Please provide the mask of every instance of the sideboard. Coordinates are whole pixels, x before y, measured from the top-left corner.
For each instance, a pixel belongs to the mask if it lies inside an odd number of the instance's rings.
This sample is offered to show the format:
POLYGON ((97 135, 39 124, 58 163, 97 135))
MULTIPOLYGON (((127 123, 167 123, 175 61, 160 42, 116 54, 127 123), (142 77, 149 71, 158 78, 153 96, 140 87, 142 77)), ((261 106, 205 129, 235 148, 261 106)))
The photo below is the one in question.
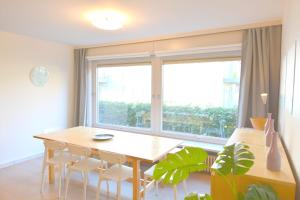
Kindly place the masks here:
MULTIPOLYGON (((254 154, 255 158, 253 167, 244 175, 240 176, 235 176, 237 183, 237 188, 239 192, 246 192, 249 185, 252 184, 265 184, 269 185, 276 191, 278 195, 281 200, 295 200, 296 186, 296 182, 294 177, 285 151, 281 142, 280 138, 278 138, 278 147, 280 151, 281 157, 281 169, 279 172, 275 172, 271 171, 266 168, 266 158, 268 149, 265 145, 265 139, 264 132, 259 130, 243 128, 241 129, 236 129, 233 134, 228 140, 226 146, 235 143, 242 143, 247 145, 251 148, 248 149, 254 154)), ((230 187, 226 183, 223 177, 219 176, 214 172, 212 172, 211 177, 211 194, 214 200, 234 200, 230 187)))

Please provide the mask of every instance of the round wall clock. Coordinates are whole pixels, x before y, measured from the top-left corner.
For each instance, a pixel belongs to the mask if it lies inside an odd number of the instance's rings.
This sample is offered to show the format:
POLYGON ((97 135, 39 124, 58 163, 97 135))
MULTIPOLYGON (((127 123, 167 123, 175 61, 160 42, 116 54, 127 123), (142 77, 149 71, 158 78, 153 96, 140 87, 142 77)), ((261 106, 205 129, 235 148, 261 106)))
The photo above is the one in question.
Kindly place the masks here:
POLYGON ((35 67, 31 70, 30 75, 30 79, 32 83, 36 86, 40 86, 38 87, 44 86, 47 82, 49 77, 49 73, 46 67, 40 66, 39 67, 35 67))

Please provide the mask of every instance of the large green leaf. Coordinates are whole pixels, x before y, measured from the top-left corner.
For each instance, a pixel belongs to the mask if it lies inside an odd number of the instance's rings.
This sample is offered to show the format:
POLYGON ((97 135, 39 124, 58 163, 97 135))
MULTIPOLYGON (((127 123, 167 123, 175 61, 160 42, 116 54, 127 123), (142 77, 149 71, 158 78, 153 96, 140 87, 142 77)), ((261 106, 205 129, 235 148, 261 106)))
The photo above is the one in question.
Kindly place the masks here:
POLYGON ((279 199, 274 191, 270 186, 264 185, 259 185, 253 184, 248 187, 248 190, 245 196, 244 200, 279 200, 279 199))
POLYGON ((153 177, 156 180, 160 180, 162 179, 165 184, 170 184, 175 185, 183 181, 189 176, 191 172, 201 171, 207 168, 205 162, 208 156, 207 152, 200 148, 192 147, 185 147, 185 148, 176 153, 172 154, 168 154, 167 158, 159 162, 156 166, 154 170, 153 177))
POLYGON ((187 195, 184 199, 185 200, 212 200, 212 197, 210 195, 206 194, 203 195, 203 194, 198 195, 197 193, 191 193, 187 195))
POLYGON ((199 200, 213 200, 211 196, 207 194, 203 195, 200 195, 199 200))
POLYGON ((224 147, 223 151, 218 154, 218 157, 214 165, 213 165, 212 169, 220 175, 226 176, 227 175, 242 175, 249 171, 249 170, 252 166, 254 163, 254 157, 253 153, 249 151, 249 146, 239 143, 235 144, 234 144, 227 146, 224 147))
POLYGON ((185 196, 184 200, 199 200, 198 195, 197 193, 192 193, 188 194, 187 196, 185 196))

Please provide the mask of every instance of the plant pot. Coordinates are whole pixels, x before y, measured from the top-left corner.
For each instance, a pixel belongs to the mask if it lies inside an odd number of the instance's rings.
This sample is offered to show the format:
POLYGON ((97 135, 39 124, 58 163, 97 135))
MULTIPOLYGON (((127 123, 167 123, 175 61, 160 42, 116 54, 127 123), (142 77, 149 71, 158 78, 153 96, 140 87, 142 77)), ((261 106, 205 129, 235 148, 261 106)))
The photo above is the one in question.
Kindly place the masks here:
POLYGON ((254 117, 250 118, 251 123, 254 129, 260 130, 264 130, 265 124, 267 120, 267 118, 259 117, 254 117))

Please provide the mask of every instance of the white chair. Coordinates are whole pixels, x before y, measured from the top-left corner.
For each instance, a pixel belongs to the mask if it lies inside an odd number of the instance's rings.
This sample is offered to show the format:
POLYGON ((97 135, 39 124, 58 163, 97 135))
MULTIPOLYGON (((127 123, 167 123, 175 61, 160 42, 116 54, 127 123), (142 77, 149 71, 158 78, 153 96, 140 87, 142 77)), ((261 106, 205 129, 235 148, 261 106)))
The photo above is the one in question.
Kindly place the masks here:
POLYGON ((69 184, 72 171, 73 172, 81 172, 83 180, 83 184, 84 190, 83 195, 83 199, 86 200, 87 189, 88 181, 88 174, 89 172, 98 170, 101 165, 101 161, 93 158, 90 158, 91 154, 91 149, 86 148, 73 145, 67 145, 68 150, 71 155, 74 156, 80 157, 80 159, 76 161, 71 164, 67 165, 68 172, 67 173, 66 179, 65 196, 65 200, 67 199, 68 189, 69 184))
MULTIPOLYGON (((131 167, 128 167, 124 165, 123 164, 127 161, 126 156, 122 155, 105 152, 102 151, 98 153, 98 154, 102 161, 107 161, 107 163, 113 165, 107 169, 103 169, 99 170, 99 177, 96 196, 96 199, 99 200, 101 185, 102 180, 112 180, 117 182, 117 192, 116 196, 118 200, 120 200, 121 196, 121 185, 122 181, 124 181, 130 178, 132 178, 133 174, 133 171, 131 167)), ((109 186, 107 189, 107 193, 109 196, 109 186)))
MULTIPOLYGON (((153 166, 144 172, 143 190, 143 199, 146 200, 146 192, 149 187, 154 183, 156 188, 156 195, 158 191, 158 181, 154 180, 153 177, 154 170, 156 165, 153 165, 153 166)), ((178 199, 177 198, 177 186, 175 185, 173 186, 174 196, 174 200, 178 199)), ((183 181, 183 186, 185 195, 187 195, 187 190, 186 181, 183 181)))
POLYGON ((40 191, 42 195, 44 192, 45 177, 46 167, 48 167, 51 165, 58 168, 59 184, 58 195, 60 200, 61 195, 62 175, 62 173, 64 173, 65 166, 71 162, 72 162, 74 158, 65 153, 64 148, 65 150, 66 146, 64 143, 56 142, 57 141, 44 140, 44 144, 45 148, 44 155, 42 170, 42 178, 40 191), (49 151, 50 149, 53 153, 53 157, 49 159, 49 151))
POLYGON ((155 181, 152 177, 152 176, 154 169, 155 165, 153 166, 144 172, 143 177, 143 182, 142 180, 143 188, 142 194, 143 192, 142 199, 146 200, 144 199, 146 199, 146 192, 148 189, 148 188, 152 187, 153 184, 155 184, 155 194, 157 197, 158 193, 158 181, 155 181))

